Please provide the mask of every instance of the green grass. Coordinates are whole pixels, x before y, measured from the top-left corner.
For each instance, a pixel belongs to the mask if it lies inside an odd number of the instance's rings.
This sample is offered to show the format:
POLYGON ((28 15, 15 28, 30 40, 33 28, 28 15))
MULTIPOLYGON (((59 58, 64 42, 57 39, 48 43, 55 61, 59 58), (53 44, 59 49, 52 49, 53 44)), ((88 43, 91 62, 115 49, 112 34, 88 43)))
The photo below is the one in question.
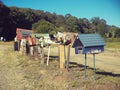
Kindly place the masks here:
POLYGON ((105 38, 104 40, 107 42, 120 42, 120 38, 105 38))
POLYGON ((0 41, 0 44, 3 45, 13 45, 14 41, 6 42, 0 41))
POLYGON ((106 42, 106 44, 105 48, 115 48, 116 50, 116 48, 120 49, 120 42, 106 42))

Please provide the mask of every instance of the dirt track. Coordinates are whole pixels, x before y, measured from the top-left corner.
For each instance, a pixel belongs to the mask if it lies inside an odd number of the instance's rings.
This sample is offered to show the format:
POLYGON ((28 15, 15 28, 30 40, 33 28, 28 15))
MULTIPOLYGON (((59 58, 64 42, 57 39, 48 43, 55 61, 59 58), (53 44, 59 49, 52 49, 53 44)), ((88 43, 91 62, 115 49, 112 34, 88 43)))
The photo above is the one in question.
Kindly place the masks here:
MULTIPOLYGON (((105 49, 105 52, 104 53, 96 54, 96 58, 95 56, 96 60, 96 68, 98 68, 107 72, 111 72, 116 74, 120 74, 120 62, 119 64, 120 60, 120 49, 105 49)), ((85 55, 81 54, 75 54, 74 48, 71 48, 70 53, 70 61, 73 62, 78 62, 76 63, 84 65, 84 61, 85 55)), ((91 54, 87 54, 87 66, 91 67, 92 69, 93 65, 93 55, 91 54)), ((58 48, 54 47, 56 48, 51 48, 51 55, 58 55, 58 48)), ((66 48, 66 53, 67 51, 67 46, 66 48)))
MULTIPOLYGON (((113 73, 120 74, 120 62, 119 64, 120 60, 120 49, 116 50, 115 49, 111 51, 105 50, 105 52, 104 53, 96 54, 96 58, 95 56, 96 60, 96 68, 98 68, 107 72, 112 72, 113 73)), ((74 52, 73 48, 71 51, 71 61, 74 61, 84 65, 84 55, 76 55, 72 52, 74 52)), ((88 54, 87 57, 87 65, 91 67, 93 67, 93 55, 92 54, 88 54)))

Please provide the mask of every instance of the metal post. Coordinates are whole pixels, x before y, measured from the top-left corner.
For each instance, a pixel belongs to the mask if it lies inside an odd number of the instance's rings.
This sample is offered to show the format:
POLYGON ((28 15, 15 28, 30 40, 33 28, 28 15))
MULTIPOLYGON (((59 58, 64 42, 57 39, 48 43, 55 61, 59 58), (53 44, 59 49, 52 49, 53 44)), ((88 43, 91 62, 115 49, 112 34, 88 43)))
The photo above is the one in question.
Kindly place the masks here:
POLYGON ((95 54, 93 54, 93 59, 94 71, 94 80, 96 80, 96 72, 95 61, 95 54))
POLYGON ((86 69, 87 58, 87 54, 85 54, 85 67, 84 65, 85 73, 85 78, 87 76, 86 73, 87 69, 86 71, 87 67, 86 69))

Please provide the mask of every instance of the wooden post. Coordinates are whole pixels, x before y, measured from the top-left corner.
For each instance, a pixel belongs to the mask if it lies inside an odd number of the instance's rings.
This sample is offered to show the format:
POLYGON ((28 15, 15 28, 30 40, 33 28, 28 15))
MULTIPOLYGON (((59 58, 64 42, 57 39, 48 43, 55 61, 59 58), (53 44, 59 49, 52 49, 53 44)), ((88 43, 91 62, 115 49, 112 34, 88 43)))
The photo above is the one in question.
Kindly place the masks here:
POLYGON ((38 46, 33 46, 33 51, 35 60, 38 60, 38 46))
POLYGON ((94 80, 96 80, 96 72, 95 61, 95 54, 93 54, 93 59, 94 71, 94 80))
POLYGON ((30 49, 27 41, 26 44, 26 55, 29 55, 30 53, 30 49))
POLYGON ((67 61, 66 68, 69 69, 69 65, 70 57, 70 45, 68 45, 68 49, 67 56, 67 61))
POLYGON ((44 64, 44 48, 42 46, 41 51, 41 64, 44 64))
POLYGON ((30 50, 30 55, 33 56, 33 46, 29 46, 30 50))
POLYGON ((47 62, 47 67, 49 63, 49 59, 50 51, 50 47, 49 45, 48 53, 47 62))
POLYGON ((64 54, 65 64, 65 66, 67 61, 66 54, 66 48, 64 44, 64 54))
POLYGON ((14 41, 14 51, 19 51, 19 42, 18 41, 14 41))
POLYGON ((61 69, 65 68, 65 62, 64 55, 65 57, 64 53, 65 55, 64 50, 64 45, 59 45, 59 51, 60 51, 59 55, 60 67, 61 69))
POLYGON ((86 72, 87 70, 86 66, 87 60, 87 54, 85 54, 85 67, 84 65, 85 73, 85 77, 88 75, 86 73, 88 72, 86 72))

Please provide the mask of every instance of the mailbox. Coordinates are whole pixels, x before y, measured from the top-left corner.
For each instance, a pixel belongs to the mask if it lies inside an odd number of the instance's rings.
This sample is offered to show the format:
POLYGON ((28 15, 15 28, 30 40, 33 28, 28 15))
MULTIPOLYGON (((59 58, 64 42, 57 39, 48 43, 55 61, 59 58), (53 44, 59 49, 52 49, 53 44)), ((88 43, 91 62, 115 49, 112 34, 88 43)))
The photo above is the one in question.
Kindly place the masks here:
POLYGON ((85 68, 84 66, 85 70, 85 78, 86 76, 86 69, 87 67, 86 66, 87 54, 93 54, 93 58, 94 70, 94 79, 96 79, 96 74, 95 59, 95 54, 103 52, 104 50, 105 43, 101 36, 98 34, 79 34, 75 39, 73 44, 72 47, 75 48, 75 54, 85 54, 85 68))
POLYGON ((23 29, 21 28, 17 28, 16 31, 16 36, 17 40, 20 40, 24 37, 25 38, 29 36, 29 35, 33 33, 32 30, 23 29))
POLYGON ((87 54, 100 53, 104 51, 104 47, 105 43, 101 36, 98 34, 79 34, 75 39, 73 44, 72 47, 75 48, 75 54, 87 54))

